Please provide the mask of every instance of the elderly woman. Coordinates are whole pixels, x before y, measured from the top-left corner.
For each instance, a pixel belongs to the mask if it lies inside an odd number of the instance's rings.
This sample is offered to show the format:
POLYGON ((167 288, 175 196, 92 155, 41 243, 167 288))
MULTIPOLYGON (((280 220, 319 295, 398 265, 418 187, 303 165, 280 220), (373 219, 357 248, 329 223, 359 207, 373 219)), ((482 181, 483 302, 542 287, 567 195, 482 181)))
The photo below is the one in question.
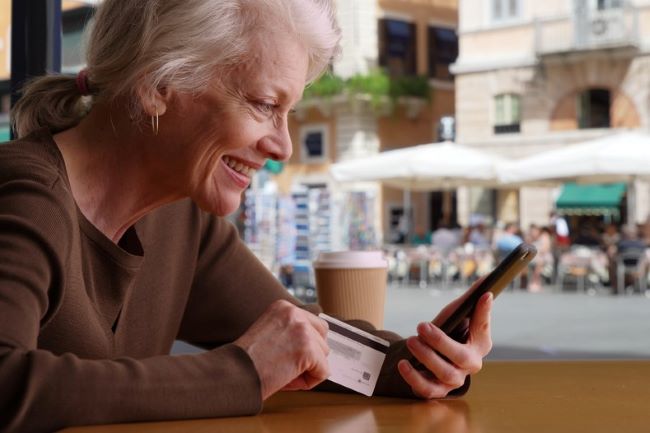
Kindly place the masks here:
MULTIPOLYGON (((221 218, 239 207, 242 192, 267 159, 287 160, 292 153, 286 117, 301 97, 304 86, 321 73, 338 49, 339 34, 330 0, 105 0, 98 10, 89 38, 87 68, 76 77, 56 76, 37 78, 27 88, 12 114, 19 139, 0 147, 0 425, 11 431, 48 431, 69 425, 256 414, 265 399, 279 390, 310 389, 328 378, 326 323, 313 314, 318 309, 301 307, 240 241, 234 227, 221 218), (176 338, 207 348, 199 355, 169 356, 170 347, 176 338)), ((474 313, 466 343, 456 342, 428 323, 418 326, 418 336, 394 341, 377 387, 377 394, 437 398, 466 388, 468 375, 478 371, 491 343, 489 331, 490 298, 485 298, 474 313), (409 349, 418 363, 403 360, 409 349)))

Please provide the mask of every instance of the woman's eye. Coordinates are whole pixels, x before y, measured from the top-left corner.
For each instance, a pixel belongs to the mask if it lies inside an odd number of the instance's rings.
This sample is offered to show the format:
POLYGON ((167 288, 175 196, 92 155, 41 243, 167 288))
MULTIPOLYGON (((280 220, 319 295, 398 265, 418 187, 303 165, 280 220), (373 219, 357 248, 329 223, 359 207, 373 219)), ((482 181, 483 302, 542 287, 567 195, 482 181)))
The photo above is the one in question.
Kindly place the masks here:
POLYGON ((256 104, 259 111, 265 114, 271 114, 276 106, 273 104, 268 103, 264 102, 257 102, 256 104))

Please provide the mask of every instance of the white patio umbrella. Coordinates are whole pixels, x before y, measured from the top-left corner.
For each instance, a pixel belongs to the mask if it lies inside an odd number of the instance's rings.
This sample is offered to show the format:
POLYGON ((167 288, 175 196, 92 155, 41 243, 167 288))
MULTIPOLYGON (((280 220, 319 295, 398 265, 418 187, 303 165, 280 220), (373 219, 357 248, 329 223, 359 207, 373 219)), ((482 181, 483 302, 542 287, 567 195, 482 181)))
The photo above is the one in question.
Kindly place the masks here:
POLYGON ((636 179, 650 179, 650 135, 638 132, 623 132, 557 149, 544 152, 520 160, 507 162, 499 166, 499 178, 503 183, 530 184, 539 184, 569 181, 576 181, 580 183, 596 183, 629 182, 636 179))
MULTIPOLYGON (((372 156, 332 164, 331 171, 334 180, 341 182, 368 181, 378 181, 388 186, 404 189, 404 210, 410 209, 410 191, 447 190, 461 186, 498 186, 497 166, 507 160, 506 159, 480 150, 446 141, 446 142, 426 144, 386 151, 372 156)), ((407 232, 412 228, 409 220, 407 232)))
MULTIPOLYGON (((624 132, 610 135, 605 137, 544 152, 520 160, 503 163, 499 166, 499 177, 505 184, 530 185, 556 184, 572 181, 580 183, 603 183, 628 182, 628 206, 630 216, 634 215, 635 201, 634 181, 638 179, 650 179, 650 135, 639 132, 624 132)), ((632 219, 627 223, 633 223, 632 219)))
POLYGON ((461 186, 493 186, 498 185, 497 166, 507 159, 472 148, 447 141, 439 143, 426 144, 387 151, 371 156, 332 164, 331 171, 333 178, 340 182, 363 181, 379 181, 389 186, 417 191, 454 188, 461 186))

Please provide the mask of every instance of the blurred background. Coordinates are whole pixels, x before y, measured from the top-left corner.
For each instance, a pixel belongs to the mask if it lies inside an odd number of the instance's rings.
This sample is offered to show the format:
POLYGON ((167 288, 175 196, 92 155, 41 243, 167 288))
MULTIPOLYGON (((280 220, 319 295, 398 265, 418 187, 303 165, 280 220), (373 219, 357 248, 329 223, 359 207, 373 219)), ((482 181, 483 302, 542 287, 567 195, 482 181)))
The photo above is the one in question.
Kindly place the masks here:
MULTIPOLYGON (((419 321, 431 319, 439 309, 488 271, 520 241, 534 242, 540 252, 534 263, 495 303, 493 322, 495 348, 490 356, 495 359, 601 358, 650 358, 650 50, 650 0, 336 0, 343 37, 341 54, 324 76, 310 84, 289 123, 295 152, 288 163, 269 161, 243 196, 241 208, 231 218, 249 247, 294 295, 308 302, 317 301, 311 263, 321 251, 349 249, 383 249, 390 260, 386 328, 409 336, 419 321)), ((84 30, 91 22, 96 1, 0 0, 0 142, 10 138, 8 113, 24 79, 47 71, 77 72, 84 66, 84 30)), ((180 344, 174 350, 192 350, 180 344)))

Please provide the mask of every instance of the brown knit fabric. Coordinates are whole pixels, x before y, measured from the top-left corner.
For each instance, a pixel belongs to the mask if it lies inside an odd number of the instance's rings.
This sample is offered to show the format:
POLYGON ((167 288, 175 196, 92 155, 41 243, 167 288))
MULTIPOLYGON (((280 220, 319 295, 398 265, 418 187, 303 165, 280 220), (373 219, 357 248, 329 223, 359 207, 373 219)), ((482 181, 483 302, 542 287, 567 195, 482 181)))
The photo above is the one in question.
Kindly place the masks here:
MULTIPOLYGON (((285 299, 297 303, 245 246, 230 223, 200 211, 189 199, 155 210, 130 228, 117 246, 84 218, 72 198, 63 160, 49 132, 40 131, 24 139, 0 146, 0 431, 49 431, 73 425, 255 414, 261 410, 260 381, 252 361, 243 350, 232 344, 274 300, 285 299), (176 338, 211 349, 196 355, 169 356, 170 347, 176 338)), ((382 392, 404 395, 404 385, 392 362, 384 366, 382 392)))

